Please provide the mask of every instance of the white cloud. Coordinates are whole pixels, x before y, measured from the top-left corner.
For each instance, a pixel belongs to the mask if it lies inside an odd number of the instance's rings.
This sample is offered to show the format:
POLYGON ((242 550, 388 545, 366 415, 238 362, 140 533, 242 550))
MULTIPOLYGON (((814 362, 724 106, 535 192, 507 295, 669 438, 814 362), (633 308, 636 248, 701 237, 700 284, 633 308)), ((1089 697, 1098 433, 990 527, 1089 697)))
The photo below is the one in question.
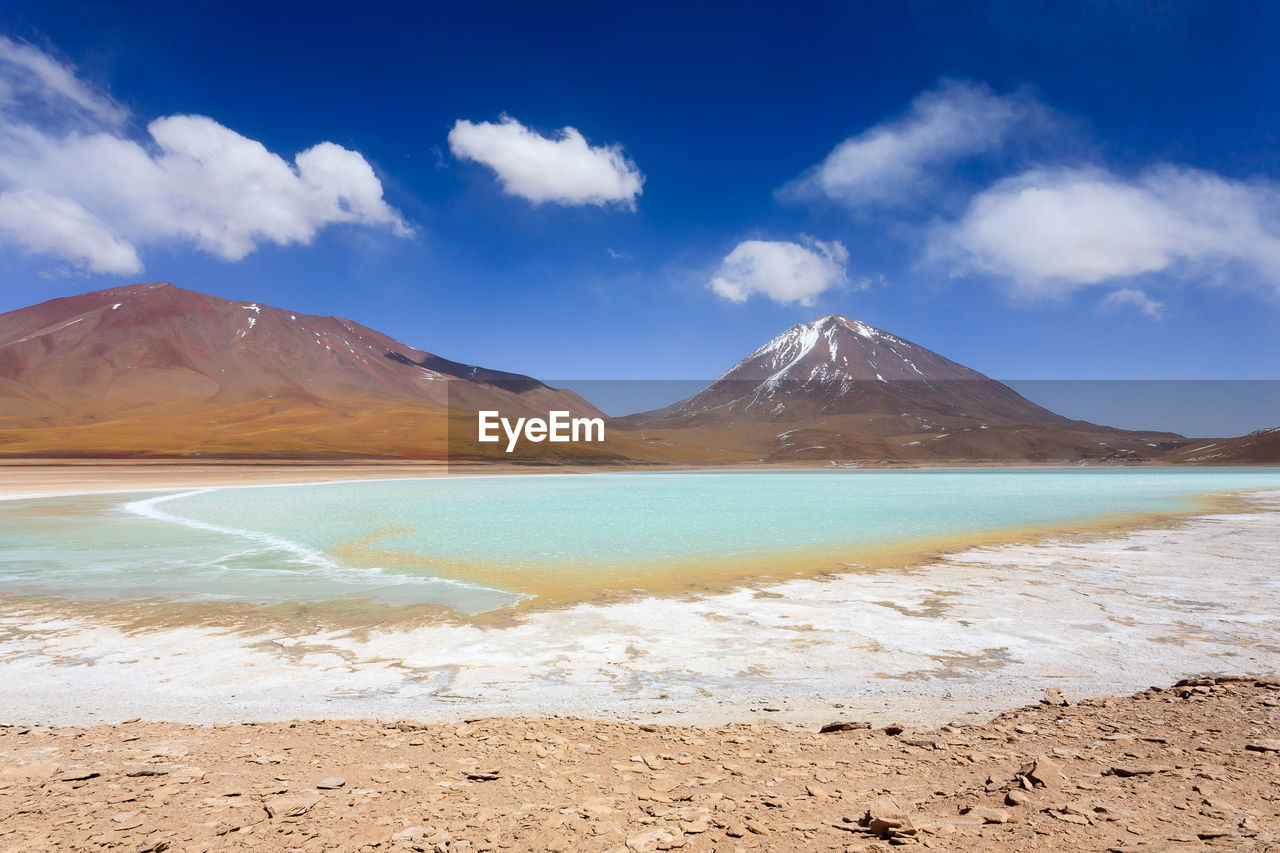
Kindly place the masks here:
POLYGON ((291 163, 254 141, 202 116, 177 115, 156 119, 147 125, 148 139, 134 140, 119 128, 118 106, 79 80, 72 71, 29 45, 0 42, 0 79, 21 96, 0 101, 0 236, 27 251, 50 255, 95 272, 126 274, 140 272, 139 248, 155 244, 186 243, 230 261, 239 260, 263 244, 308 244, 323 227, 343 223, 385 227, 402 236, 412 233, 397 211, 382 199, 382 185, 362 155, 325 141, 298 154, 291 163))
POLYGON ((1274 184, 1234 181, 1203 171, 1158 166, 1129 181, 1099 169, 1036 170, 999 182, 975 197, 960 220, 941 228, 934 236, 933 251, 957 262, 961 270, 975 269, 1008 279, 1023 296, 1059 296, 1085 287, 1157 273, 1260 286, 1280 294, 1280 192, 1274 184))
POLYGON ((127 118, 127 111, 109 97, 80 80, 71 69, 34 46, 0 36, 0 67, 3 71, 0 81, 0 89, 5 95, 0 101, 11 103, 24 99, 43 102, 53 96, 69 107, 105 125, 121 125, 127 118))
POLYGON ((634 163, 626 157, 620 145, 591 146, 577 129, 570 127, 561 128, 553 138, 544 137, 504 114, 497 123, 458 120, 448 135, 450 150, 456 157, 481 163, 494 171, 505 193, 522 197, 536 205, 548 202, 571 206, 616 204, 634 210, 636 197, 641 194, 644 177, 634 163))
POLYGON ((997 150, 1020 128, 1024 131, 1044 118, 1046 111, 1027 94, 997 95, 986 86, 967 82, 944 80, 936 89, 917 95, 905 116, 872 127, 838 144, 824 160, 780 191, 780 196, 792 198, 827 198, 852 207, 902 205, 913 201, 937 185, 931 172, 971 156, 997 150))
POLYGON ((840 241, 825 242, 804 236, 802 242, 748 240, 739 243, 725 258, 709 285, 715 293, 733 302, 742 302, 756 292, 782 304, 797 303, 805 306, 812 305, 816 296, 847 281, 846 264, 850 254, 840 241))
POLYGON ((30 251, 59 257, 97 273, 116 274, 132 274, 142 271, 142 265, 136 251, 131 245, 116 238, 90 213, 73 201, 32 189, 21 189, 0 194, 0 233, 9 241, 23 246, 30 251))
POLYGON ((1164 315, 1165 307, 1164 303, 1151 298, 1142 290, 1131 288, 1123 288, 1110 293, 1099 302, 1099 309, 1108 311, 1121 309, 1127 307, 1135 308, 1153 319, 1161 319, 1164 315))

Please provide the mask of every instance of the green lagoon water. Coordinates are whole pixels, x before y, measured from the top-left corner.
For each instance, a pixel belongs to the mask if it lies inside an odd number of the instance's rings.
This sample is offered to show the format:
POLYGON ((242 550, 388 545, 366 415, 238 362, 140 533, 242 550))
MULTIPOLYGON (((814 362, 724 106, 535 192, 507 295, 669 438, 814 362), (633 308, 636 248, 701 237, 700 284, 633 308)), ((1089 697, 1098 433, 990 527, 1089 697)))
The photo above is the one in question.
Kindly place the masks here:
POLYGON ((0 593, 84 599, 257 602, 368 600, 389 604, 443 604, 471 614, 508 606, 535 592, 549 578, 586 578, 679 575, 711 560, 721 565, 775 558, 779 563, 823 548, 854 564, 869 549, 906 542, 1008 529, 1087 522, 1109 514, 1175 511, 1191 508, 1199 494, 1280 487, 1280 468, 1244 469, 1037 469, 639 473, 440 478, 291 486, 215 488, 193 491, 0 502, 0 593))

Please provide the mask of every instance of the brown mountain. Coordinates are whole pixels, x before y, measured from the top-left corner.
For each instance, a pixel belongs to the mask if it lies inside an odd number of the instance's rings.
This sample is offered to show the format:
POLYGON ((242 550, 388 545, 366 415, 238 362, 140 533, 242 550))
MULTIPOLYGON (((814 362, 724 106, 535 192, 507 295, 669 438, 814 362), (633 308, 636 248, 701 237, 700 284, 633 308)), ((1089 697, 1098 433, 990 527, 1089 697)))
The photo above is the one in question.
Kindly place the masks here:
POLYGON ((1239 437, 1190 442, 1169 456, 1169 460, 1182 463, 1210 465, 1235 464, 1280 464, 1280 426, 1258 430, 1239 437))
MULTIPOLYGON (((313 316, 154 283, 115 288, 55 300, 0 315, 0 455, 132 456, 137 455, 444 457, 450 434, 450 417, 488 407, 514 415, 544 414, 554 408, 594 417, 600 413, 574 393, 551 388, 530 377, 458 363, 406 345, 344 318, 313 316)), ((469 436, 474 427, 474 416, 454 430, 452 434, 469 436)))
POLYGON ((722 458, 761 458, 771 460, 851 460, 885 462, 916 462, 946 460, 991 461, 1147 460, 1179 444, 1181 437, 1168 433, 1135 433, 1067 419, 1035 404, 1000 383, 911 342, 844 316, 832 315, 792 327, 743 359, 701 392, 664 409, 620 419, 613 426, 636 431, 648 445, 720 451, 722 458))

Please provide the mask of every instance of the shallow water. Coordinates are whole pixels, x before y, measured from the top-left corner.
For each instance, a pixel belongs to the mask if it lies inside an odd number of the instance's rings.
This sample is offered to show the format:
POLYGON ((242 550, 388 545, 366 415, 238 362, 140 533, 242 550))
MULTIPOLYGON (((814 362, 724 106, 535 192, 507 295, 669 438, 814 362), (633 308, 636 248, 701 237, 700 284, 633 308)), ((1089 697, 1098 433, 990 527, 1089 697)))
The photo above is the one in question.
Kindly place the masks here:
POLYGON ((764 718, 809 726, 840 716, 879 723, 936 724, 1033 702, 1051 685, 1074 698, 1131 691, 1192 675, 1219 673, 1270 675, 1280 672, 1280 576, 1280 490, 1247 496, 1254 511, 1193 517, 1175 524, 1099 536, 1053 535, 1033 544, 1007 544, 959 550, 930 563, 927 571, 890 569, 776 583, 766 591, 743 589, 695 597, 638 597, 529 612, 514 620, 421 620, 348 629, 281 619, 247 632, 236 626, 160 622, 138 631, 62 607, 0 609, 0 682, 22 688, 0 692, 0 722, 78 724, 144 717, 194 722, 342 718, 459 720, 477 717, 566 715, 709 724, 764 718))
POLYGON ((823 554, 825 559, 857 564, 882 547, 969 534, 1086 523, 1109 515, 1191 510, 1196 496, 1209 493, 1280 487, 1280 469, 1103 469, 703 472, 440 478, 292 486, 219 488, 177 493, 99 496, 0 502, 0 592, 87 599, 255 602, 366 600, 388 604, 441 604, 470 614, 497 609, 546 592, 553 585, 627 588, 638 584, 670 587, 696 582, 708 566, 742 565, 741 577, 823 554))

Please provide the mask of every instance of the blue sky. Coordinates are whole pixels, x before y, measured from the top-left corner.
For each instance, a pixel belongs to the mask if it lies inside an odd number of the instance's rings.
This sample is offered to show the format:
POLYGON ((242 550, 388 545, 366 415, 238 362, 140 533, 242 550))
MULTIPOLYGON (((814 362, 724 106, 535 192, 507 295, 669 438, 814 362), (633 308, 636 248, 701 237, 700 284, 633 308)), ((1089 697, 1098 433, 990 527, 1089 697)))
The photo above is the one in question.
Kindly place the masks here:
POLYGON ((0 311, 111 284, 155 280, 313 313, 346 316, 445 357, 557 379, 710 378, 787 326, 830 312, 860 318, 999 378, 1280 378, 1280 56, 1273 48, 1280 6, 1264 3, 1026 3, 436 4, 367 10, 348 5, 7 2, 0 14, 0 117, 0 311), (268 214, 242 188, 263 175, 268 214))

